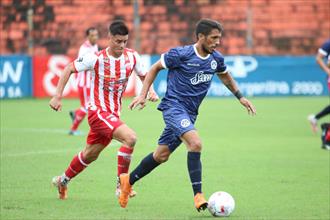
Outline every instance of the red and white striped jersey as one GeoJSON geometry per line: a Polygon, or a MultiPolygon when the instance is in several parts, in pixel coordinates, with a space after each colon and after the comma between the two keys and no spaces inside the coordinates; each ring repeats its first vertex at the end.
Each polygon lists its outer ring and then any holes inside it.
{"type": "MultiPolygon", "coordinates": [[[[90,88],[91,82],[91,78],[90,71],[82,71],[77,73],[77,83],[78,87],[83,87],[90,88]]],[[[84,55],[88,53],[97,53],[98,51],[98,47],[96,44],[92,46],[88,39],[80,46],[78,57],[82,57],[84,55]]]]}
{"type": "Polygon", "coordinates": [[[76,59],[73,63],[76,71],[80,71],[91,70],[91,80],[90,103],[89,109],[94,110],[99,109],[102,111],[107,111],[118,117],[120,116],[122,101],[122,96],[126,88],[130,76],[133,71],[133,69],[138,76],[145,76],[146,72],[143,64],[142,64],[140,55],[135,51],[131,49],[125,48],[123,53],[119,58],[115,58],[108,53],[108,48],[107,48],[95,54],[89,53],[76,59]]]}

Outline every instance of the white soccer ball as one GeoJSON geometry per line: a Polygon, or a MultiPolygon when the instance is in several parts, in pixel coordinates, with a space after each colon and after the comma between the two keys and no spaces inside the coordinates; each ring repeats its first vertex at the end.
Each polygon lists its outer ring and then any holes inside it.
{"type": "Polygon", "coordinates": [[[235,207],[235,202],[233,198],[229,193],[221,191],[219,191],[212,194],[208,201],[208,209],[211,214],[216,217],[227,216],[229,216],[233,211],[235,207]]]}

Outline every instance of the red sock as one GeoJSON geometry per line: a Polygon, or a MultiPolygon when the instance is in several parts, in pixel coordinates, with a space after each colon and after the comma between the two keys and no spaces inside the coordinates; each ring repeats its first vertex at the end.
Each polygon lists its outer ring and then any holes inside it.
{"type": "Polygon", "coordinates": [[[123,147],[122,145],[118,151],[117,158],[118,160],[117,169],[118,167],[117,172],[118,170],[117,174],[118,176],[123,173],[128,173],[129,167],[131,160],[131,156],[133,152],[134,148],[131,148],[123,145],[123,147]]]}
{"type": "Polygon", "coordinates": [[[88,163],[84,162],[84,160],[82,152],[79,152],[72,160],[69,166],[65,172],[65,175],[70,179],[74,177],[84,170],[88,165],[88,163]]]}
{"type": "Polygon", "coordinates": [[[81,108],[80,108],[76,110],[75,113],[75,118],[72,125],[71,130],[73,131],[77,130],[78,127],[84,118],[86,114],[86,111],[81,108]]]}

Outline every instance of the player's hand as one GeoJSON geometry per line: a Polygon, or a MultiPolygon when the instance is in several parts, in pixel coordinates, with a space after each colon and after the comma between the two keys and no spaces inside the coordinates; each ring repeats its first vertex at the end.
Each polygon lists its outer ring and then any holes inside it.
{"type": "Polygon", "coordinates": [[[136,108],[136,107],[140,105],[139,110],[143,109],[145,107],[146,103],[146,98],[140,96],[136,96],[138,97],[135,97],[131,103],[130,102],[129,109],[132,110],[136,108]]]}
{"type": "Polygon", "coordinates": [[[152,102],[155,102],[159,100],[159,98],[156,92],[154,91],[149,91],[148,96],[148,100],[152,102]]]}
{"type": "Polygon", "coordinates": [[[56,96],[55,96],[50,100],[49,105],[53,110],[57,111],[61,111],[62,107],[61,98],[60,98],[56,96]]]}
{"type": "Polygon", "coordinates": [[[247,99],[244,97],[243,97],[239,100],[242,105],[248,110],[248,114],[252,115],[256,115],[256,110],[252,103],[247,99]]]}

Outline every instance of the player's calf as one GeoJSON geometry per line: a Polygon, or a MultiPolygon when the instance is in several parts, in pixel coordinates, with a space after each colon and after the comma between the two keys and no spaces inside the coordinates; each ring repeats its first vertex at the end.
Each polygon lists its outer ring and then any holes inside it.
{"type": "Polygon", "coordinates": [[[72,121],[73,123],[75,119],[75,112],[73,111],[69,111],[69,115],[72,121]]]}

